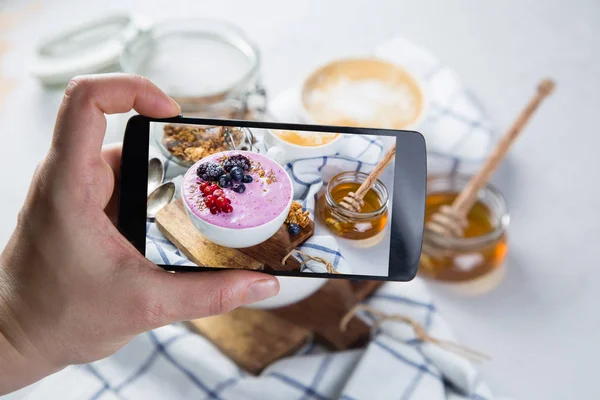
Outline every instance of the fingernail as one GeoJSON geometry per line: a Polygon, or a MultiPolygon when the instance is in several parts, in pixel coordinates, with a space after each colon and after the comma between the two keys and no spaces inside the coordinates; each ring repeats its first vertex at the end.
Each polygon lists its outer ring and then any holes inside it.
{"type": "Polygon", "coordinates": [[[275,295],[279,292],[279,282],[275,279],[262,279],[254,282],[250,284],[247,291],[246,302],[251,303],[266,299],[275,295]]]}
{"type": "Polygon", "coordinates": [[[178,114],[182,113],[181,112],[181,107],[173,98],[169,97],[169,98],[171,102],[176,108],[178,110],[178,114]]]}

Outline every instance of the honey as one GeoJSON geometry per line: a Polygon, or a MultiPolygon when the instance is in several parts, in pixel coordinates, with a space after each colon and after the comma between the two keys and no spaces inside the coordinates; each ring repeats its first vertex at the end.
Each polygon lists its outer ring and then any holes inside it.
{"type": "MultiPolygon", "coordinates": [[[[491,211],[483,202],[477,201],[467,216],[468,225],[464,231],[464,237],[466,238],[482,236],[491,233],[495,228],[491,211]]],[[[429,221],[434,213],[438,212],[441,206],[446,205],[451,205],[459,194],[455,192],[443,192],[428,195],[426,201],[425,224],[429,221]]]]}
{"type": "Polygon", "coordinates": [[[327,144],[331,142],[339,136],[339,133],[314,132],[299,132],[291,130],[284,130],[280,131],[275,131],[275,134],[281,139],[289,143],[301,146],[321,146],[327,144]]]}
{"type": "Polygon", "coordinates": [[[359,212],[351,212],[338,205],[350,192],[356,192],[368,174],[357,172],[347,172],[335,176],[329,183],[326,193],[320,196],[317,203],[318,216],[325,225],[336,235],[347,239],[358,240],[373,238],[382,232],[385,228],[388,216],[387,204],[388,200],[387,191],[381,181],[376,182],[363,198],[364,204],[359,212]]]}
{"type": "MultiPolygon", "coordinates": [[[[438,236],[434,238],[439,247],[434,255],[422,253],[419,272],[426,277],[447,282],[463,282],[472,281],[490,275],[502,267],[508,250],[506,231],[508,223],[508,216],[504,199],[496,189],[488,185],[482,192],[479,199],[467,215],[468,225],[464,231],[464,237],[454,238],[438,236]]],[[[428,186],[428,195],[426,201],[425,224],[444,205],[451,205],[458,195],[462,187],[457,181],[462,182],[459,178],[447,181],[443,188],[439,187],[439,180],[448,178],[436,178],[438,182],[438,190],[431,190],[428,186]]],[[[428,182],[429,187],[433,182],[428,182]]]]}

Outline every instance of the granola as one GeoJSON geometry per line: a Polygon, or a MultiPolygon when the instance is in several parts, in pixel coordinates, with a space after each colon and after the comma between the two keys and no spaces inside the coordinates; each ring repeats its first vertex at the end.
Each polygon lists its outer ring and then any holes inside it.
{"type": "MultiPolygon", "coordinates": [[[[176,157],[186,163],[191,164],[211,154],[223,151],[230,150],[223,131],[224,127],[207,127],[169,124],[164,127],[164,134],[162,142],[166,149],[176,157]]],[[[243,132],[238,128],[226,128],[230,129],[235,142],[238,143],[243,139],[243,132]]]]}
{"type": "Polygon", "coordinates": [[[285,221],[288,224],[297,224],[303,228],[305,228],[309,225],[310,221],[309,215],[309,211],[303,211],[302,205],[299,202],[293,201],[291,205],[290,210],[287,217],[285,221]]]}

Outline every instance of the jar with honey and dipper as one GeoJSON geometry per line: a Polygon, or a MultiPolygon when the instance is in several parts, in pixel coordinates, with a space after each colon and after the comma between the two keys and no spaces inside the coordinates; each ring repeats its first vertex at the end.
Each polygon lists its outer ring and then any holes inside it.
{"type": "Polygon", "coordinates": [[[492,290],[502,279],[504,270],[503,266],[508,249],[507,236],[506,232],[509,224],[509,214],[507,204],[500,191],[488,183],[492,175],[526,124],[542,102],[555,88],[552,80],[543,80],[539,85],[536,93],[507,132],[502,136],[488,158],[478,172],[471,177],[457,175],[428,177],[427,189],[425,225],[419,271],[421,275],[435,280],[457,284],[453,286],[464,294],[479,294],[492,290]]]}
{"type": "Polygon", "coordinates": [[[377,244],[383,237],[388,218],[388,210],[389,196],[387,188],[378,178],[395,156],[397,146],[393,145],[380,160],[371,173],[367,173],[353,171],[343,172],[333,177],[329,182],[324,194],[319,197],[317,204],[318,216],[334,235],[347,239],[356,240],[356,246],[367,247],[377,244]]]}
{"type": "Polygon", "coordinates": [[[322,222],[337,236],[348,239],[359,240],[369,239],[373,243],[377,242],[386,225],[388,217],[388,193],[386,187],[378,179],[365,195],[363,199],[364,203],[359,212],[349,210],[340,205],[343,199],[351,192],[355,192],[369,175],[361,172],[344,172],[332,177],[325,191],[320,197],[317,204],[319,216],[322,222]]]}
{"type": "MultiPolygon", "coordinates": [[[[510,218],[507,203],[500,191],[488,183],[479,193],[475,203],[466,215],[467,224],[461,236],[446,235],[436,232],[428,232],[428,243],[424,247],[421,257],[419,271],[421,275],[435,280],[452,283],[470,282],[468,286],[471,290],[484,291],[498,283],[503,278],[505,258],[508,250],[507,230],[510,218]]],[[[469,181],[469,177],[462,175],[440,175],[428,178],[425,220],[426,224],[430,222],[433,216],[443,207],[450,207],[469,181]]]]}

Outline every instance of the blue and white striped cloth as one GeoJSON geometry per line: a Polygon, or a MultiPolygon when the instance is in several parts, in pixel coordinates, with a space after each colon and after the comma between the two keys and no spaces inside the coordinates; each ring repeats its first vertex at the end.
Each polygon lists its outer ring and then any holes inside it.
{"type": "MultiPolygon", "coordinates": [[[[295,355],[273,363],[258,376],[249,375],[221,353],[212,343],[178,325],[169,326],[140,335],[113,356],[88,365],[70,367],[9,397],[33,399],[121,399],[142,400],[191,398],[220,400],[261,399],[306,399],[317,400],[334,399],[357,400],[396,399],[417,400],[458,399],[489,400],[496,399],[470,362],[431,344],[419,343],[408,326],[393,322],[384,322],[365,349],[331,353],[315,345],[310,345],[295,355]]],[[[443,172],[469,171],[478,166],[493,141],[492,127],[482,110],[465,89],[454,72],[440,63],[430,52],[400,36],[376,48],[375,55],[404,65],[427,85],[430,108],[428,116],[421,129],[428,142],[430,171],[443,172]]],[[[432,337],[455,341],[451,331],[438,312],[421,280],[416,279],[408,283],[385,283],[366,303],[384,312],[409,316],[423,325],[432,337]]],[[[149,255],[161,263],[187,263],[150,223],[148,227],[149,255]]],[[[306,177],[314,168],[308,161],[292,165],[290,171],[309,185],[298,185],[297,197],[303,199],[308,209],[313,209],[312,194],[317,188],[319,177],[306,177]]],[[[272,105],[272,112],[282,120],[293,120],[288,92],[272,105]]],[[[345,269],[343,255],[334,247],[328,257],[337,257],[337,268],[345,269]]],[[[366,156],[355,154],[353,162],[366,156]]],[[[373,322],[368,315],[360,315],[368,322],[373,322]]],[[[177,175],[176,171],[168,171],[167,175],[177,175]]]]}

